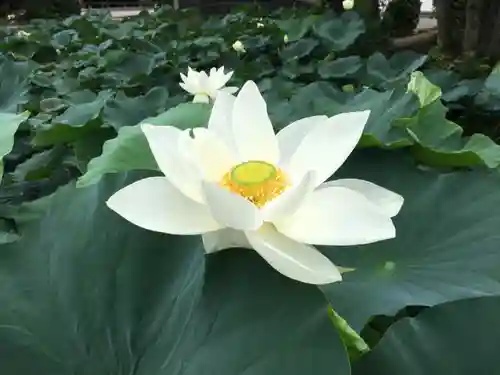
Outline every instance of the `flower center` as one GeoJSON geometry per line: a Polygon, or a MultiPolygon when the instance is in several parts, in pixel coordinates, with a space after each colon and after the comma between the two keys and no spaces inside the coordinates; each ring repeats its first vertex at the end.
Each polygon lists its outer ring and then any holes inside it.
{"type": "Polygon", "coordinates": [[[280,195],[288,186],[288,180],[284,172],[279,168],[269,163],[262,161],[249,161],[237,165],[224,175],[220,183],[224,187],[232,192],[242,196],[259,207],[263,206],[268,202],[280,195]]]}

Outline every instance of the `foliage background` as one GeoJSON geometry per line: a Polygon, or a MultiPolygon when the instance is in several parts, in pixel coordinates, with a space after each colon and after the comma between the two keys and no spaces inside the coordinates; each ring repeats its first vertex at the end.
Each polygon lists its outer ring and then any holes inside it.
{"type": "Polygon", "coordinates": [[[8,374],[86,374],[107,373],[154,374],[297,374],[312,373],[465,374],[495,371],[496,357],[492,351],[499,339],[495,333],[499,290],[498,224],[500,148],[497,144],[500,95],[500,71],[496,68],[471,77],[438,66],[425,55],[407,50],[390,54],[377,51],[369,26],[357,12],[334,13],[316,9],[281,9],[271,13],[248,7],[223,16],[205,17],[195,10],[174,11],[167,6],[150,15],[145,13],[120,22],[99,11],[58,20],[36,20],[22,29],[2,30],[0,70],[0,110],[4,177],[0,189],[1,217],[0,282],[0,372],[8,374]],[[358,150],[336,176],[368,179],[403,195],[407,201],[396,221],[399,236],[393,241],[347,249],[326,247],[321,250],[341,267],[354,268],[341,283],[318,288],[296,284],[269,269],[254,253],[240,249],[204,257],[199,238],[166,236],[145,232],[112,215],[103,203],[110,194],[134,179],[159,172],[137,125],[144,121],[187,128],[205,125],[211,106],[193,104],[178,85],[179,75],[189,65],[198,70],[223,65],[236,72],[231,84],[238,85],[253,78],[264,93],[276,130],[301,117],[365,109],[373,110],[358,150]],[[340,336],[330,320],[327,307],[332,306],[373,350],[359,354],[345,336],[340,336]],[[248,53],[238,54],[230,48],[235,39],[243,41],[248,53]]]}

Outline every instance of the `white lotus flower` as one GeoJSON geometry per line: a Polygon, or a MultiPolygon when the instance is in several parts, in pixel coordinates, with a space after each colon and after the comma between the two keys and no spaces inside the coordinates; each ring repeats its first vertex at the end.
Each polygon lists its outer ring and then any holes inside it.
{"type": "Polygon", "coordinates": [[[333,245],[340,246],[366,244],[395,237],[395,228],[391,220],[399,211],[403,203],[401,196],[367,181],[355,179],[342,179],[324,183],[343,163],[358,143],[370,111],[346,113],[330,117],[314,116],[295,121],[275,135],[267,110],[266,104],[254,82],[248,81],[241,89],[236,98],[221,92],[215,101],[207,128],[197,128],[183,131],[171,126],[141,125],[155,159],[164,176],[142,179],[116,192],[106,203],[109,207],[131,223],[152,231],[181,235],[202,235],[206,252],[211,253],[230,247],[252,247],[273,267],[284,275],[305,283],[324,284],[342,280],[338,267],[311,245],[333,245]]]}
{"type": "Polygon", "coordinates": [[[19,37],[26,38],[30,36],[32,34],[24,31],[25,30],[21,30],[17,32],[17,36],[19,37]]]}
{"type": "Polygon", "coordinates": [[[345,0],[342,2],[344,10],[351,10],[354,6],[354,0],[345,0]]]}
{"type": "Polygon", "coordinates": [[[241,53],[245,53],[246,51],[246,50],[242,42],[238,40],[233,43],[232,48],[237,52],[241,53]]]}
{"type": "Polygon", "coordinates": [[[256,24],[257,28],[263,28],[265,25],[263,23],[259,22],[256,24]]]}
{"type": "Polygon", "coordinates": [[[203,71],[198,72],[189,67],[188,70],[187,76],[182,73],[180,74],[182,81],[180,85],[183,89],[194,96],[193,102],[207,103],[211,100],[214,100],[219,92],[224,91],[228,93],[233,93],[237,91],[238,87],[225,87],[225,86],[231,77],[233,72],[224,73],[224,68],[223,66],[218,69],[212,68],[208,74],[203,71]]]}

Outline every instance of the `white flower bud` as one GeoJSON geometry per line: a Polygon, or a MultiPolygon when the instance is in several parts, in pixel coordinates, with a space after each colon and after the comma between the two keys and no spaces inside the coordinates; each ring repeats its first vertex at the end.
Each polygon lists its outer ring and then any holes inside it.
{"type": "Polygon", "coordinates": [[[246,51],[244,46],[242,42],[238,40],[233,43],[232,47],[236,52],[245,53],[246,51]]]}
{"type": "Polygon", "coordinates": [[[31,34],[22,30],[21,30],[17,32],[17,36],[20,37],[25,38],[30,36],[31,34]]]}
{"type": "Polygon", "coordinates": [[[343,4],[344,11],[345,10],[351,10],[354,6],[354,0],[344,0],[342,4],[343,4]]]}

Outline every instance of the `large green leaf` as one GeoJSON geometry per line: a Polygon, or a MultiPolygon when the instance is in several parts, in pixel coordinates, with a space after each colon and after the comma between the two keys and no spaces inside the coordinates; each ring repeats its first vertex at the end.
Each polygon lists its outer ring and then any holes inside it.
{"type": "Polygon", "coordinates": [[[324,17],[324,19],[313,24],[313,28],[315,32],[320,38],[324,40],[333,51],[343,51],[354,43],[359,36],[366,31],[363,19],[355,12],[345,12],[339,17],[332,18],[328,17],[324,17]]]}
{"type": "Polygon", "coordinates": [[[25,104],[28,100],[28,93],[29,87],[27,83],[27,76],[33,69],[35,64],[28,62],[15,62],[1,56],[0,61],[0,112],[17,112],[20,105],[25,104]]]}
{"type": "Polygon", "coordinates": [[[360,330],[371,316],[381,314],[391,315],[408,305],[432,306],[441,303],[470,297],[500,294],[500,238],[497,234],[500,223],[500,195],[499,191],[500,177],[497,173],[488,173],[484,171],[465,171],[445,174],[417,169],[409,156],[403,153],[364,150],[358,152],[350,158],[337,177],[350,177],[366,179],[401,194],[406,199],[401,212],[395,219],[397,238],[369,245],[349,248],[325,248],[325,252],[336,264],[356,270],[344,274],[345,282],[330,285],[323,288],[334,309],[356,329],[360,330]]]}
{"type": "Polygon", "coordinates": [[[457,102],[464,98],[471,98],[478,94],[478,93],[483,87],[483,81],[480,77],[476,79],[466,79],[458,81],[455,85],[451,86],[448,90],[443,90],[443,94],[441,99],[446,102],[457,102]]]}
{"type": "Polygon", "coordinates": [[[319,63],[318,72],[321,77],[326,79],[331,78],[345,78],[356,73],[362,66],[362,62],[360,56],[347,56],[349,57],[339,58],[332,61],[327,61],[325,60],[319,63]]]}
{"type": "Polygon", "coordinates": [[[412,92],[418,96],[420,102],[420,106],[423,107],[432,103],[440,98],[442,93],[440,88],[432,83],[426,78],[422,72],[413,72],[411,75],[410,81],[408,84],[408,91],[412,92]]]}
{"type": "Polygon", "coordinates": [[[68,125],[74,127],[83,127],[89,122],[99,117],[104,106],[110,98],[112,94],[111,92],[106,90],[107,91],[101,91],[98,95],[94,95],[81,103],[72,104],[65,112],[53,119],[53,124],[57,125],[58,124],[68,125]]]}
{"type": "Polygon", "coordinates": [[[313,64],[304,64],[296,59],[292,58],[286,61],[285,61],[280,72],[281,75],[287,78],[291,81],[296,79],[302,75],[312,75],[314,72],[314,68],[313,64]]]}
{"type": "Polygon", "coordinates": [[[395,120],[407,117],[411,117],[418,111],[418,100],[414,95],[407,93],[403,90],[393,90],[381,92],[370,89],[366,89],[359,93],[355,94],[342,93],[331,88],[331,84],[323,82],[316,82],[297,90],[286,107],[281,112],[273,113],[273,118],[278,122],[280,127],[286,125],[294,120],[313,115],[325,115],[332,116],[340,113],[367,109],[371,111],[370,117],[365,129],[362,141],[362,146],[404,147],[413,144],[413,142],[403,126],[395,126],[395,120]]]}
{"type": "Polygon", "coordinates": [[[310,38],[305,38],[295,42],[293,42],[287,45],[280,53],[281,58],[285,61],[292,60],[296,60],[306,56],[310,54],[313,50],[319,43],[319,42],[314,39],[310,38]]]}
{"type": "Polygon", "coordinates": [[[499,99],[500,95],[500,72],[498,71],[492,71],[485,81],[485,89],[490,93],[499,99]]]}
{"type": "Polygon", "coordinates": [[[78,37],[78,33],[74,30],[72,29],[68,29],[70,30],[63,30],[53,35],[52,38],[51,43],[54,48],[64,48],[70,45],[76,41],[77,41],[78,37]]]}
{"type": "MultiPolygon", "coordinates": [[[[127,126],[120,128],[117,137],[106,142],[104,145],[102,154],[98,157],[89,162],[87,171],[78,181],[78,186],[86,186],[95,183],[105,174],[133,170],[156,170],[157,166],[139,124],[135,126],[127,126]]],[[[166,125],[175,126],[184,129],[206,126],[210,111],[210,106],[205,104],[193,103],[183,103],[155,117],[143,120],[141,123],[148,123],[156,125],[166,125]]]]}
{"type": "Polygon", "coordinates": [[[16,114],[0,112],[0,181],[2,180],[4,168],[2,159],[11,152],[14,144],[14,136],[20,124],[28,118],[29,114],[27,113],[16,114]]]}
{"type": "Polygon", "coordinates": [[[15,170],[11,174],[12,180],[17,182],[38,180],[41,179],[48,178],[56,167],[61,164],[62,154],[63,154],[59,148],[53,148],[34,154],[24,161],[16,166],[15,170]]]}
{"type": "Polygon", "coordinates": [[[104,108],[103,121],[107,123],[117,130],[121,127],[135,125],[142,120],[148,117],[154,116],[165,109],[168,97],[168,91],[163,87],[155,87],[142,96],[134,97],[128,97],[121,90],[113,100],[109,101],[104,108]]]}
{"type": "Polygon", "coordinates": [[[414,375],[440,375],[447,374],[460,375],[483,374],[498,375],[498,349],[500,342],[500,326],[497,321],[500,314],[500,297],[484,297],[448,303],[430,309],[422,313],[415,318],[407,318],[391,327],[374,350],[354,365],[354,374],[359,375],[397,374],[414,375]]]}
{"type": "Polygon", "coordinates": [[[42,112],[49,113],[54,113],[66,108],[68,105],[63,99],[56,97],[52,97],[50,98],[46,98],[41,100],[39,104],[41,113],[42,112]]]}
{"type": "Polygon", "coordinates": [[[276,22],[279,28],[286,34],[289,42],[296,41],[304,37],[311,28],[313,24],[317,21],[318,17],[317,15],[309,15],[303,18],[292,18],[284,20],[277,20],[276,22]]]}
{"type": "Polygon", "coordinates": [[[365,83],[370,86],[376,86],[384,88],[390,88],[398,86],[399,84],[408,80],[410,74],[424,64],[428,56],[418,54],[412,51],[407,51],[394,54],[389,60],[384,55],[379,52],[375,53],[368,58],[366,68],[366,74],[363,79],[365,83]]]}
{"type": "Polygon", "coordinates": [[[440,88],[432,83],[420,72],[414,72],[408,85],[408,91],[415,93],[419,99],[422,109],[413,118],[400,120],[399,124],[407,128],[408,133],[412,136],[413,140],[417,143],[413,150],[416,157],[421,161],[429,165],[440,166],[470,166],[483,164],[490,168],[494,168],[500,165],[500,146],[484,135],[476,134],[466,138],[462,136],[463,130],[460,126],[446,119],[447,108],[440,102],[441,94],[440,88]]]}
{"type": "Polygon", "coordinates": [[[446,102],[456,102],[464,98],[472,98],[484,87],[484,79],[480,78],[470,79],[459,79],[461,78],[459,74],[450,70],[431,69],[424,69],[425,77],[435,85],[439,86],[443,94],[442,95],[441,99],[446,102]]]}
{"type": "Polygon", "coordinates": [[[102,66],[107,71],[106,75],[111,75],[121,81],[127,81],[141,75],[145,76],[151,73],[155,64],[154,56],[150,54],[136,53],[123,50],[113,50],[106,53],[102,62],[102,66]]]}
{"type": "Polygon", "coordinates": [[[436,166],[464,166],[485,165],[490,168],[494,168],[500,166],[500,146],[483,134],[475,134],[470,137],[463,137],[463,129],[458,125],[446,119],[446,114],[448,110],[439,99],[421,109],[415,117],[399,122],[406,127],[417,144],[414,150],[414,154],[418,159],[426,164],[436,166]]]}
{"type": "Polygon", "coordinates": [[[39,199],[19,204],[4,204],[0,205],[0,216],[2,219],[0,222],[4,224],[9,223],[6,229],[2,227],[2,233],[0,233],[0,244],[5,244],[19,240],[31,223],[39,219],[44,216],[54,194],[50,194],[39,199]]]}
{"type": "Polygon", "coordinates": [[[414,114],[418,109],[418,102],[415,97],[401,90],[391,90],[383,92],[379,92],[370,89],[366,89],[351,99],[343,109],[345,112],[363,109],[370,109],[370,117],[366,125],[361,143],[362,146],[368,146],[387,147],[396,148],[409,146],[413,143],[407,133],[405,129],[397,124],[397,120],[414,114]]]}
{"type": "Polygon", "coordinates": [[[489,76],[485,79],[484,84],[478,94],[474,99],[474,104],[487,110],[496,112],[500,110],[500,106],[499,102],[500,96],[500,73],[498,70],[494,69],[489,76]]]}
{"type": "Polygon", "coordinates": [[[116,137],[118,133],[112,128],[107,127],[105,128],[96,129],[93,132],[78,138],[72,145],[77,164],[77,166],[82,173],[86,173],[87,169],[88,163],[102,154],[104,143],[116,137]]]}
{"type": "Polygon", "coordinates": [[[102,124],[101,114],[106,103],[112,97],[112,92],[109,90],[102,91],[97,95],[89,91],[85,90],[72,93],[69,99],[70,105],[62,114],[52,119],[52,123],[38,127],[35,135],[33,139],[33,143],[38,146],[46,146],[71,142],[75,141],[97,130],[102,124]]]}
{"type": "Polygon", "coordinates": [[[222,375],[247,374],[257,375],[350,374],[349,365],[345,349],[328,316],[327,303],[315,286],[297,283],[280,275],[252,250],[233,250],[206,257],[199,236],[170,236],[145,231],[126,222],[104,205],[105,200],[125,182],[123,176],[114,176],[87,189],[63,188],[53,198],[42,221],[32,223],[22,240],[15,244],[3,246],[0,252],[0,357],[0,372],[4,374],[45,375],[87,374],[188,375],[212,374],[222,375]]]}
{"type": "Polygon", "coordinates": [[[44,126],[44,129],[37,132],[33,138],[32,142],[35,146],[42,147],[58,145],[77,141],[82,138],[86,137],[99,130],[100,126],[100,122],[90,122],[86,125],[81,127],[75,127],[63,124],[44,126]]]}

